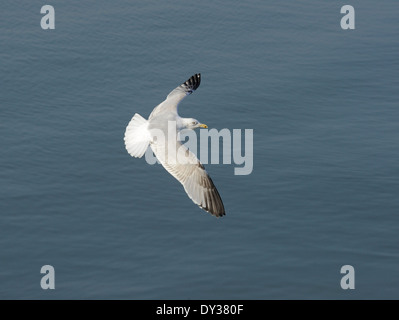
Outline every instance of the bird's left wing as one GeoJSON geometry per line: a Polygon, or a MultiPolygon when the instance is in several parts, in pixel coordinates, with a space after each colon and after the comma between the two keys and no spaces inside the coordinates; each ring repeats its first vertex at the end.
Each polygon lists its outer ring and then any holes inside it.
{"type": "Polygon", "coordinates": [[[188,95],[189,95],[199,87],[201,81],[201,77],[200,73],[194,75],[186,81],[180,85],[170,92],[165,100],[156,107],[154,109],[150,115],[149,120],[155,116],[161,113],[166,112],[173,112],[177,114],[177,108],[179,103],[188,95]]]}

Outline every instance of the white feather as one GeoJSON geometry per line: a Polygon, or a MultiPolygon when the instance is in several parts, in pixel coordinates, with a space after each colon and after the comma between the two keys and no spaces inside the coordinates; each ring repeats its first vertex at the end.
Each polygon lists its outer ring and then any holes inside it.
{"type": "Polygon", "coordinates": [[[148,121],[140,115],[136,113],[131,120],[126,128],[124,139],[126,149],[131,156],[140,158],[143,156],[147,149],[151,139],[150,133],[148,129],[148,121]]]}

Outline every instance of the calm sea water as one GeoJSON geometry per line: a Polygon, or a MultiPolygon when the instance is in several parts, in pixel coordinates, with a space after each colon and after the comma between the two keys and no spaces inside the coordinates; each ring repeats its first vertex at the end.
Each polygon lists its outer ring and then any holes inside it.
{"type": "Polygon", "coordinates": [[[0,17],[0,229],[0,299],[395,299],[399,298],[399,148],[399,84],[398,1],[390,0],[381,2],[352,0],[356,16],[356,29],[344,31],[340,26],[342,1],[182,1],[117,1],[52,1],[55,11],[55,30],[41,30],[41,1],[3,1],[0,17]],[[194,117],[216,129],[254,129],[254,165],[252,175],[234,176],[234,165],[206,165],[224,201],[227,215],[219,220],[199,209],[186,197],[181,185],[159,165],[150,166],[142,159],[130,158],[122,142],[125,128],[135,111],[147,117],[151,111],[173,88],[196,72],[202,72],[201,87],[181,104],[180,115],[194,117]],[[340,267],[351,264],[355,270],[355,290],[342,290],[340,267]],[[48,264],[55,268],[55,290],[42,290],[40,268],[48,264]]]}

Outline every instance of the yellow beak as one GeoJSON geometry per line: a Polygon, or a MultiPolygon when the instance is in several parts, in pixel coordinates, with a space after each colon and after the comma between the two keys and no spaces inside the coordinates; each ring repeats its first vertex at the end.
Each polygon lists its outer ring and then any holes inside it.
{"type": "Polygon", "coordinates": [[[204,124],[200,124],[200,127],[203,128],[208,128],[208,126],[204,124]]]}

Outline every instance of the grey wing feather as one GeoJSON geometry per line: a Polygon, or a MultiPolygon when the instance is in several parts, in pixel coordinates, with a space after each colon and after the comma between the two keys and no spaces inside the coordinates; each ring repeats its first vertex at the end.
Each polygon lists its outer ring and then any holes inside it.
{"type": "Polygon", "coordinates": [[[151,147],[157,157],[166,170],[182,184],[187,194],[193,202],[206,211],[217,217],[225,216],[225,211],[223,203],[219,193],[204,167],[195,155],[184,146],[177,141],[176,149],[186,155],[186,160],[183,164],[178,161],[168,161],[168,154],[165,145],[161,145],[156,143],[151,144],[151,147]]]}
{"type": "Polygon", "coordinates": [[[170,92],[165,100],[156,107],[154,109],[148,118],[150,119],[159,114],[165,112],[173,112],[177,114],[177,108],[179,103],[188,95],[189,95],[199,87],[201,80],[201,74],[199,73],[194,75],[186,81],[180,85],[170,92]]]}

